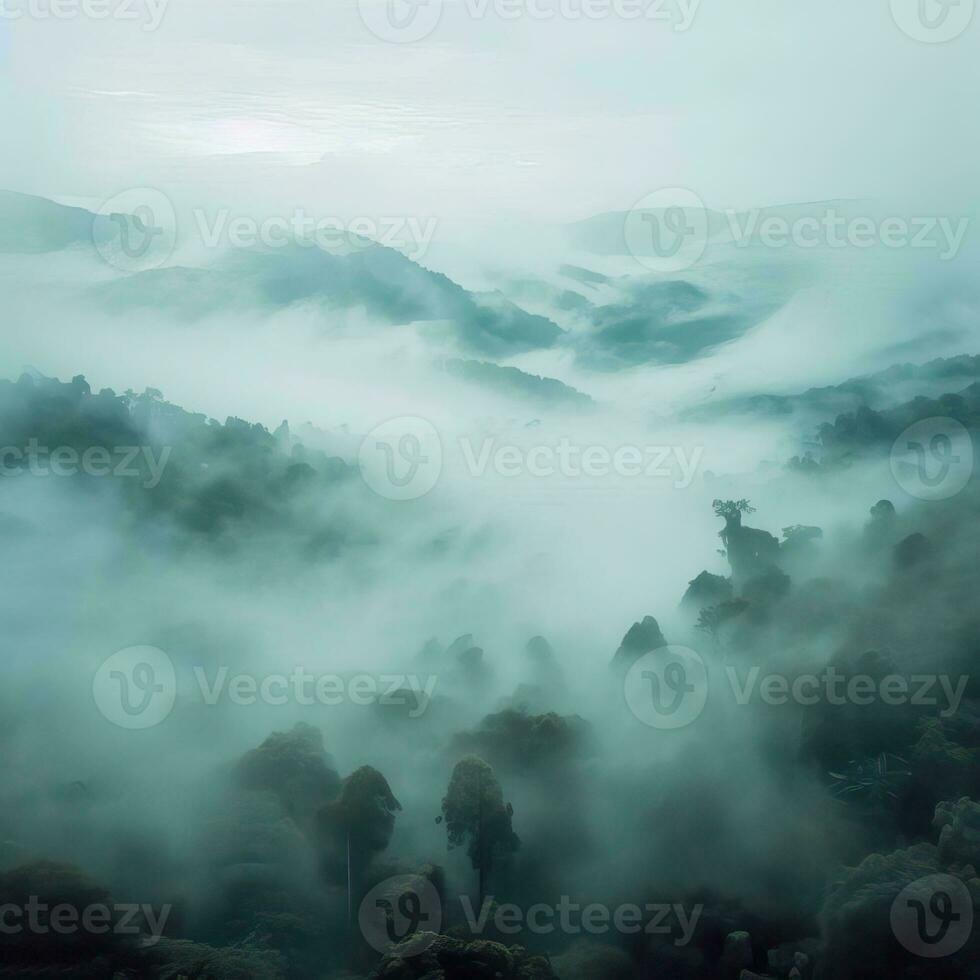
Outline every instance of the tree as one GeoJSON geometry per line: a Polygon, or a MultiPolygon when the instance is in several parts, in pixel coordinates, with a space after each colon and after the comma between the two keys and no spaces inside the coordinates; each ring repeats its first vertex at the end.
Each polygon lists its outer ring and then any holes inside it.
{"type": "Polygon", "coordinates": [[[870,519],[866,524],[864,530],[865,539],[874,547],[885,545],[891,540],[896,531],[897,517],[895,508],[892,502],[886,499],[881,499],[870,510],[870,519]]]}
{"type": "Polygon", "coordinates": [[[479,873],[479,900],[482,906],[486,879],[496,864],[510,857],[520,847],[520,841],[512,828],[513,807],[508,803],[504,803],[502,790],[491,767],[477,756],[467,756],[455,766],[442,806],[443,816],[437,822],[445,820],[450,850],[467,843],[467,854],[474,868],[479,873]]]}
{"type": "Polygon", "coordinates": [[[742,613],[750,604],[742,599],[734,599],[701,610],[696,628],[708,632],[717,646],[719,640],[719,632],[724,624],[742,613]]]}
{"type": "Polygon", "coordinates": [[[348,897],[348,926],[353,929],[353,908],[355,887],[364,869],[375,855],[384,851],[390,842],[395,823],[395,813],[402,809],[384,776],[373,767],[365,766],[358,769],[344,780],[339,798],[324,808],[320,814],[320,828],[327,841],[328,852],[325,863],[330,872],[339,877],[338,873],[345,869],[348,897]]]}
{"type": "Polygon", "coordinates": [[[486,716],[475,731],[458,734],[453,741],[454,748],[471,753],[476,752],[509,769],[537,770],[543,774],[551,774],[576,758],[588,744],[591,734],[591,726],[578,716],[563,717],[551,712],[535,715],[523,709],[508,708],[500,712],[486,716]]]}
{"type": "Polygon", "coordinates": [[[714,499],[713,504],[714,513],[726,520],[726,527],[733,525],[741,526],[741,515],[755,513],[756,508],[752,507],[747,499],[742,498],[737,500],[728,500],[714,499]]]}
{"type": "Polygon", "coordinates": [[[383,852],[388,846],[395,826],[395,813],[402,809],[384,776],[371,766],[364,766],[355,771],[343,781],[339,798],[325,807],[321,813],[321,827],[336,843],[340,843],[349,860],[362,867],[373,855],[383,852]]]}
{"type": "Polygon", "coordinates": [[[778,560],[780,542],[766,531],[742,526],[742,515],[756,512],[746,498],[735,500],[713,500],[714,513],[725,520],[725,526],[719,534],[725,547],[724,555],[728,558],[736,585],[761,572],[778,560]]]}
{"type": "Polygon", "coordinates": [[[821,528],[815,526],[799,525],[794,525],[781,529],[785,540],[784,545],[790,544],[794,545],[809,541],[816,540],[823,537],[823,532],[821,528]]]}
{"type": "Polygon", "coordinates": [[[325,749],[322,731],[301,721],[289,732],[274,732],[257,748],[246,753],[239,762],[236,770],[239,784],[244,788],[268,792],[277,798],[283,809],[304,831],[308,831],[319,809],[337,796],[340,780],[325,749]]]}

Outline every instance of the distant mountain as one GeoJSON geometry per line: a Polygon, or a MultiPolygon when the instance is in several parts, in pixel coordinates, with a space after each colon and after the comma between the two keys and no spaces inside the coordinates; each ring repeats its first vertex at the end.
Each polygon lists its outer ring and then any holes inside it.
{"type": "Polygon", "coordinates": [[[577,338],[579,360],[586,366],[600,370],[617,370],[647,363],[674,364],[687,362],[710,353],[715,348],[738,338],[777,309],[782,300],[778,292],[770,291],[769,299],[753,291],[740,296],[728,293],[717,294],[700,285],[685,280],[629,279],[620,289],[617,301],[593,308],[591,312],[591,332],[577,338]]]}
{"type": "Polygon", "coordinates": [[[562,288],[542,279],[519,278],[508,280],[501,284],[501,290],[509,298],[530,310],[536,310],[545,315],[551,315],[559,319],[581,316],[590,316],[593,304],[589,299],[574,290],[562,288]]]}
{"type": "Polygon", "coordinates": [[[560,267],[559,272],[561,275],[587,286],[594,288],[600,285],[605,285],[611,281],[610,277],[586,268],[565,264],[560,267]]]}
{"type": "MultiPolygon", "coordinates": [[[[299,241],[281,249],[231,250],[206,268],[174,266],[137,272],[89,289],[87,300],[102,310],[120,315],[138,310],[152,310],[190,321],[225,311],[274,311],[299,303],[317,303],[329,311],[361,311],[384,323],[430,322],[456,340],[462,349],[488,356],[506,356],[554,345],[564,333],[550,318],[527,312],[498,292],[472,293],[442,274],[424,268],[397,251],[351,235],[345,248],[329,252],[299,241]]],[[[48,253],[80,245],[92,246],[96,215],[83,209],[63,206],[43,198],[0,190],[0,253],[48,253]]]]}
{"type": "Polygon", "coordinates": [[[23,253],[36,254],[57,251],[81,244],[91,244],[95,215],[83,209],[64,206],[43,198],[0,189],[0,253],[23,253]]]}
{"type": "Polygon", "coordinates": [[[87,248],[96,257],[95,243],[106,243],[118,234],[119,223],[130,225],[132,229],[145,233],[145,229],[141,218],[133,214],[111,214],[112,220],[81,208],[62,205],[45,198],[0,189],[0,253],[15,254],[45,254],[77,247],[87,248]]]}
{"type": "Polygon", "coordinates": [[[239,250],[229,252],[205,270],[174,267],[143,272],[93,289],[90,298],[105,310],[120,314],[142,309],[172,313],[186,319],[196,319],[227,310],[273,311],[301,303],[319,303],[326,311],[361,311],[382,322],[392,324],[426,321],[437,323],[465,349],[491,356],[504,356],[552,346],[564,332],[549,319],[526,312],[499,293],[471,293],[441,274],[426,269],[395,250],[368,242],[361,246],[339,254],[297,244],[274,250],[239,250]]]}
{"type": "MultiPolygon", "coordinates": [[[[827,216],[838,215],[849,220],[858,217],[875,217],[876,207],[872,201],[837,199],[811,202],[790,203],[750,209],[736,209],[716,210],[706,208],[708,238],[713,243],[728,244],[742,240],[747,245],[757,241],[767,219],[777,219],[791,226],[802,219],[816,219],[822,222],[827,216]]],[[[606,256],[623,256],[632,254],[625,237],[626,222],[633,211],[601,213],[566,226],[565,234],[568,244],[579,250],[606,256]]],[[[644,210],[644,214],[665,216],[667,208],[644,210]]],[[[651,249],[645,254],[654,256],[651,238],[651,249]]],[[[689,208],[686,211],[691,217],[695,212],[689,208]]]]}
{"type": "Polygon", "coordinates": [[[798,394],[773,394],[763,393],[720,400],[687,410],[682,417],[692,421],[707,421],[739,415],[772,418],[782,418],[794,416],[832,418],[864,407],[879,411],[896,405],[917,395],[933,398],[980,380],[980,356],[961,355],[956,357],[935,359],[923,365],[901,364],[870,375],[847,380],[837,385],[812,388],[798,394]]]}
{"type": "Polygon", "coordinates": [[[557,323],[568,331],[563,344],[573,350],[580,366],[593,370],[612,372],[650,364],[682,364],[711,354],[717,347],[737,340],[784,305],[795,292],[812,282],[810,270],[782,263],[732,261],[714,264],[711,276],[692,270],[690,275],[671,277],[635,268],[631,274],[607,275],[585,267],[562,264],[552,276],[501,279],[501,288],[512,301],[557,323]]]}
{"type": "MultiPolygon", "coordinates": [[[[334,557],[346,549],[367,546],[376,537],[372,526],[358,524],[348,512],[322,514],[308,504],[355,491],[366,506],[376,501],[357,478],[357,470],[340,459],[279,437],[260,425],[229,417],[223,424],[165,401],[158,390],[118,394],[107,388],[95,394],[81,374],[64,383],[32,373],[25,373],[16,381],[0,379],[0,428],[4,445],[22,447],[34,438],[42,445],[68,447],[80,457],[92,447],[141,447],[141,453],[126,460],[139,479],[125,477],[116,468],[97,478],[81,470],[71,479],[91,492],[105,488],[126,509],[125,533],[135,540],[152,540],[154,548],[170,545],[181,551],[192,544],[219,549],[224,561],[240,548],[274,546],[284,559],[307,561],[334,557]]],[[[13,465],[24,468],[29,465],[21,454],[13,465]]]]}
{"type": "Polygon", "coordinates": [[[560,406],[586,408],[594,405],[592,397],[555,379],[530,374],[513,367],[497,365],[493,363],[473,360],[451,359],[443,364],[446,371],[453,376],[512,397],[560,406]]]}
{"type": "Polygon", "coordinates": [[[885,456],[893,449],[896,440],[909,426],[930,419],[953,419],[968,430],[976,452],[980,434],[980,382],[975,382],[956,392],[946,392],[932,399],[919,392],[911,400],[877,411],[864,405],[852,412],[839,414],[832,422],[824,422],[818,429],[818,450],[790,460],[787,465],[790,470],[809,475],[816,475],[847,468],[857,460],[885,456]]]}

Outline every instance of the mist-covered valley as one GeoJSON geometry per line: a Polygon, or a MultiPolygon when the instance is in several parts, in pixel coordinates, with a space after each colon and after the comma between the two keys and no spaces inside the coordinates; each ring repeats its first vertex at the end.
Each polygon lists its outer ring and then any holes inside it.
{"type": "Polygon", "coordinates": [[[720,257],[687,276],[636,270],[553,237],[551,271],[474,290],[380,245],[357,240],[340,255],[300,246],[219,256],[208,265],[110,273],[92,243],[57,240],[48,204],[17,198],[23,234],[2,259],[9,294],[3,380],[6,669],[3,691],[3,887],[9,910],[38,896],[40,928],[5,935],[13,975],[250,977],[365,976],[647,977],[969,975],[972,939],[928,975],[888,918],[895,894],[921,878],[949,875],[971,890],[978,776],[975,683],[976,494],[972,466],[980,404],[971,283],[948,274],[949,308],[894,318],[893,275],[907,297],[935,289],[927,262],[871,256],[880,277],[850,294],[867,330],[846,340],[833,297],[846,276],[831,256],[787,261],[719,245],[720,257]],[[45,914],[105,905],[113,928],[52,930],[45,914]],[[758,355],[774,334],[795,330],[800,350],[769,356],[767,385],[758,355]],[[819,322],[848,356],[806,350],[819,322]],[[898,361],[902,348],[938,355],[898,361]],[[49,234],[40,255],[23,245],[49,234]]]}
{"type": "Polygon", "coordinates": [[[204,980],[980,980],[980,487],[980,333],[975,136],[968,124],[976,78],[973,2],[737,6],[667,0],[634,19],[628,3],[337,0],[337,4],[168,0],[51,4],[0,0],[0,604],[4,635],[0,690],[0,978],[204,980]]]}

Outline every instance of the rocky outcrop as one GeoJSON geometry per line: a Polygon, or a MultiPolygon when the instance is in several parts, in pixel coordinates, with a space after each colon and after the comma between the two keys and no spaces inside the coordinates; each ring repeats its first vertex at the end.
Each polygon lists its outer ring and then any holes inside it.
{"type": "Polygon", "coordinates": [[[703,609],[719,605],[733,598],[733,587],[730,579],[703,570],[696,578],[690,581],[681,603],[681,608],[696,614],[703,609]]]}
{"type": "Polygon", "coordinates": [[[668,645],[657,622],[652,616],[647,616],[640,622],[634,623],[624,637],[613,658],[612,665],[614,670],[625,673],[638,660],[647,653],[668,645]]]}
{"type": "MultiPolygon", "coordinates": [[[[404,959],[399,956],[399,947],[394,948],[372,975],[372,980],[478,980],[559,980],[546,958],[529,954],[522,946],[509,947],[488,941],[463,942],[446,936],[434,936],[422,953],[404,959]]],[[[413,936],[409,941],[413,953],[418,947],[420,936],[413,936]]]]}

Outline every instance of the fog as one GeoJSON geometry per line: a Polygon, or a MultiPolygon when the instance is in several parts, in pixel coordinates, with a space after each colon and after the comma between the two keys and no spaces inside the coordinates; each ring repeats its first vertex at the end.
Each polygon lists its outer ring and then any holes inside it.
{"type": "Polygon", "coordinates": [[[972,980],[977,957],[980,688],[975,681],[980,350],[975,134],[964,122],[976,80],[975,23],[945,44],[924,43],[893,6],[666,3],[667,20],[504,17],[445,0],[438,26],[416,43],[388,44],[370,33],[381,4],[172,2],[140,7],[150,23],[0,13],[0,530],[4,653],[0,694],[0,937],[9,976],[176,980],[464,980],[758,980],[972,980]],[[24,927],[35,900],[76,910],[111,905],[113,930],[24,927]],[[606,928],[536,927],[534,911],[597,908],[606,928]],[[636,929],[615,916],[636,907],[636,929]],[[130,930],[116,918],[139,906],[130,930]]]}
{"type": "MultiPolygon", "coordinates": [[[[3,593],[9,646],[4,689],[4,828],[7,865],[43,858],[78,865],[121,900],[174,907],[174,934],[225,944],[221,911],[241,884],[243,853],[213,837],[256,833],[235,784],[238,760],[270,736],[305,721],[323,733],[332,766],[342,777],[365,765],[381,769],[402,807],[385,854],[366,882],[430,862],[445,867],[444,914],[461,920],[460,897],[478,904],[473,870],[434,821],[459,751],[454,740],[503,707],[580,716],[589,733],[571,756],[494,760],[522,847],[494,887],[518,902],[693,902],[708,894],[739,905],[744,922],[764,922],[773,942],[799,934],[820,898],[826,863],[853,860],[858,848],[844,816],[828,805],[819,770],[793,768],[803,708],[735,703],[726,668],[816,672],[853,641],[853,615],[821,621],[813,636],[786,633],[798,612],[772,610],[739,641],[712,639],[678,603],[700,570],[727,576],[712,500],[749,497],[769,530],[805,523],[825,529],[820,549],[799,568],[785,560],[801,602],[820,580],[863,591],[882,589],[887,567],[866,547],[861,529],[875,500],[894,497],[909,529],[921,527],[920,503],[899,494],[887,458],[859,462],[829,484],[781,467],[817,444],[812,416],[698,415],[707,405],[750,393],[786,394],[890,366],[900,344],[928,343],[931,354],[947,353],[922,320],[893,312],[931,289],[926,262],[876,254],[866,286],[855,286],[830,259],[805,268],[725,249],[688,278],[734,296],[776,272],[799,289],[769,286],[782,304],[738,339],[682,364],[593,371],[576,354],[577,323],[557,347],[510,358],[512,364],[591,394],[593,403],[564,407],[485,388],[445,368],[467,346],[425,323],[390,325],[357,310],[333,318],[316,303],[205,316],[178,324],[165,310],[106,311],[100,289],[112,283],[84,251],[5,262],[10,301],[2,359],[63,380],[82,372],[94,390],[159,388],[168,402],[216,419],[241,418],[273,430],[288,419],[291,441],[361,467],[366,436],[389,419],[421,418],[437,433],[443,465],[433,488],[416,500],[386,500],[368,471],[327,492],[309,490],[289,504],[301,522],[341,522],[344,546],[312,562],[272,528],[227,525],[218,538],[171,539],[165,513],[134,527],[130,501],[118,485],[81,487],[59,478],[5,480],[3,514],[12,522],[3,593]],[[669,642],[697,649],[709,665],[710,689],[705,713],[680,732],[657,732],[625,710],[622,679],[609,662],[630,625],[652,614],[669,642]],[[133,732],[103,718],[92,684],[109,655],[141,644],[163,650],[176,667],[177,703],[161,724],[133,732]],[[408,717],[392,723],[377,704],[303,704],[317,677],[329,674],[411,689],[408,717]],[[311,678],[305,693],[234,700],[235,675],[292,677],[299,668],[311,678]],[[635,447],[643,472],[583,472],[581,452],[635,447]],[[554,647],[554,662],[534,666],[523,648],[540,634],[554,647]],[[455,660],[468,644],[484,650],[482,665],[455,660]],[[578,453],[564,469],[557,451],[563,441],[578,453]],[[455,655],[438,652],[468,633],[455,655]],[[901,303],[888,285],[903,277],[901,303]]],[[[275,860],[337,967],[344,966],[345,889],[318,876],[316,851],[299,836],[275,860]]],[[[181,453],[181,435],[160,416],[146,436],[181,453]]],[[[948,319],[949,353],[968,343],[948,319]]],[[[937,669],[928,650],[913,656],[914,669],[937,669]]],[[[969,284],[946,275],[949,282],[970,302],[969,284]]],[[[551,268],[583,255],[555,253],[551,268]]]]}

